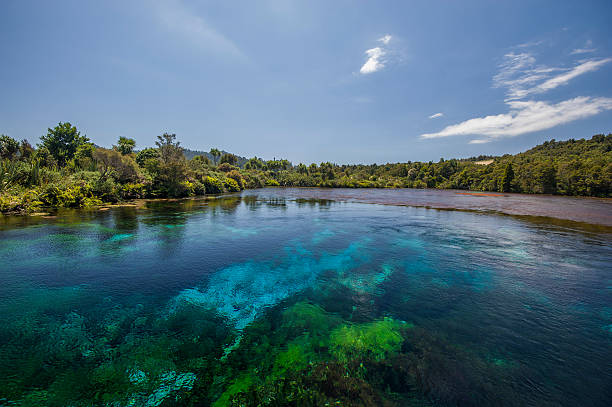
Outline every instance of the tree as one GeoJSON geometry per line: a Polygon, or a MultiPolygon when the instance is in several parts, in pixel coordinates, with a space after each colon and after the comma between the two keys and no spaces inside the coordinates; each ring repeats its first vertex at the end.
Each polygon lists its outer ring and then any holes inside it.
{"type": "Polygon", "coordinates": [[[31,144],[29,143],[27,139],[23,139],[20,143],[19,148],[20,155],[22,159],[28,159],[32,157],[35,151],[31,144]]]}
{"type": "Polygon", "coordinates": [[[127,155],[132,153],[136,144],[135,140],[133,139],[120,136],[116,147],[114,148],[118,151],[123,155],[127,155]]]}
{"type": "Polygon", "coordinates": [[[252,157],[254,158],[250,158],[244,166],[245,169],[250,169],[255,170],[263,168],[264,164],[264,162],[260,159],[256,157],[252,157]]]}
{"type": "Polygon", "coordinates": [[[237,161],[237,157],[235,155],[228,153],[224,153],[221,158],[220,163],[227,163],[231,165],[236,165],[237,161]]]}
{"type": "Polygon", "coordinates": [[[93,143],[88,142],[80,145],[75,153],[74,159],[75,163],[82,168],[87,168],[95,165],[93,158],[94,153],[96,149],[93,143]]]}
{"type": "Polygon", "coordinates": [[[190,192],[188,186],[187,188],[189,171],[184,154],[179,142],[176,141],[176,135],[165,133],[161,136],[158,136],[156,143],[159,153],[159,164],[155,170],[153,182],[159,193],[166,196],[177,197],[188,195],[190,192]]]}
{"type": "Polygon", "coordinates": [[[19,142],[9,136],[5,135],[0,135],[0,159],[14,159],[19,151],[19,142]]]}
{"type": "Polygon", "coordinates": [[[300,174],[304,175],[308,173],[308,167],[302,163],[301,163],[296,167],[296,171],[300,174]]]}
{"type": "Polygon", "coordinates": [[[137,162],[139,166],[144,167],[147,160],[154,159],[159,159],[160,155],[158,149],[154,148],[147,148],[140,151],[136,154],[136,162],[137,162]]]}
{"type": "Polygon", "coordinates": [[[180,146],[180,142],[176,141],[176,135],[174,134],[165,133],[161,136],[157,136],[158,140],[154,143],[157,145],[160,157],[163,163],[168,163],[177,162],[185,159],[182,148],[180,146]]]}
{"type": "Polygon", "coordinates": [[[512,166],[513,165],[509,162],[506,166],[504,172],[502,179],[501,178],[500,192],[510,192],[511,190],[511,184],[514,178],[514,172],[512,166]]]}
{"type": "Polygon", "coordinates": [[[221,151],[216,148],[211,148],[210,153],[213,157],[214,162],[215,166],[217,163],[217,159],[220,155],[221,157],[221,151]]]}
{"type": "Polygon", "coordinates": [[[206,166],[210,165],[210,161],[208,157],[203,155],[196,155],[191,161],[199,166],[206,166]]]}
{"type": "Polygon", "coordinates": [[[60,165],[63,166],[74,157],[78,147],[82,144],[89,142],[89,140],[86,136],[82,136],[75,126],[73,126],[68,122],[64,123],[60,122],[54,129],[49,128],[47,134],[41,137],[41,147],[45,147],[60,165]]]}
{"type": "Polygon", "coordinates": [[[109,176],[111,176],[121,183],[136,181],[138,178],[138,172],[136,164],[132,157],[123,155],[118,151],[111,149],[97,148],[93,153],[93,157],[97,162],[100,168],[102,178],[109,176]]]}

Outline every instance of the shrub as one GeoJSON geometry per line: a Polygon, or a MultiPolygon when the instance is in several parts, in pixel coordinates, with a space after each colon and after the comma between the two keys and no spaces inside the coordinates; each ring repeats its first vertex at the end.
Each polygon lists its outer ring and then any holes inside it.
{"type": "Polygon", "coordinates": [[[237,192],[241,190],[240,186],[239,185],[235,179],[231,178],[227,178],[224,183],[225,183],[225,187],[226,187],[228,191],[233,192],[237,192]]]}
{"type": "Polygon", "coordinates": [[[55,185],[50,185],[46,186],[40,196],[40,200],[45,206],[76,208],[103,204],[101,200],[93,195],[91,188],[86,184],[81,185],[71,185],[67,186],[55,185]]]}
{"type": "Polygon", "coordinates": [[[224,192],[223,183],[218,179],[213,177],[208,176],[204,177],[203,182],[205,189],[205,193],[208,194],[216,194],[224,192]]]}
{"type": "Polygon", "coordinates": [[[127,183],[121,187],[121,197],[125,199],[133,199],[144,198],[146,195],[146,185],[143,183],[127,183]]]}
{"type": "Polygon", "coordinates": [[[235,180],[241,189],[244,189],[245,182],[243,177],[239,171],[235,170],[231,170],[231,171],[227,173],[227,177],[235,180]]]}
{"type": "Polygon", "coordinates": [[[225,172],[229,172],[238,168],[226,162],[223,163],[222,163],[216,168],[220,171],[225,172]]]}

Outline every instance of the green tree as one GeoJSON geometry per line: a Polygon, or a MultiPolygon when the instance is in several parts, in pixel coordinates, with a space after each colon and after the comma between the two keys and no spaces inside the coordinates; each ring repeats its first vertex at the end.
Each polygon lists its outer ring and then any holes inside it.
{"type": "Polygon", "coordinates": [[[217,165],[217,160],[221,155],[221,151],[216,148],[211,148],[210,153],[213,156],[214,164],[217,165]]]}
{"type": "Polygon", "coordinates": [[[17,154],[19,151],[19,142],[9,136],[5,135],[0,135],[0,159],[12,159],[16,158],[17,154]]]}
{"type": "Polygon", "coordinates": [[[157,145],[161,161],[164,163],[168,163],[177,162],[185,159],[182,148],[180,146],[180,142],[176,141],[176,135],[174,134],[165,133],[161,136],[157,136],[158,140],[154,143],[157,145]]]}
{"type": "Polygon", "coordinates": [[[49,128],[47,134],[41,137],[41,147],[46,148],[55,159],[60,166],[64,166],[67,162],[73,158],[79,146],[85,143],[89,142],[89,140],[86,136],[82,136],[75,126],[73,126],[68,122],[64,123],[60,122],[54,129],[49,128]]]}
{"type": "Polygon", "coordinates": [[[152,159],[156,160],[159,159],[160,155],[158,149],[154,148],[147,148],[140,151],[136,154],[136,161],[138,165],[144,168],[145,166],[146,161],[152,159]]]}
{"type": "Polygon", "coordinates": [[[95,146],[91,143],[88,142],[80,145],[75,153],[74,160],[76,165],[77,165],[81,168],[87,168],[93,166],[95,171],[95,163],[93,160],[94,151],[96,150],[95,146]]]}
{"type": "Polygon", "coordinates": [[[252,157],[254,158],[250,158],[244,166],[245,169],[257,170],[263,168],[264,164],[262,160],[256,157],[252,157]]]}
{"type": "Polygon", "coordinates": [[[139,178],[136,163],[132,157],[123,155],[116,150],[110,149],[98,148],[94,151],[93,156],[99,166],[101,174],[101,178],[105,178],[111,176],[120,183],[124,183],[136,181],[139,178]]]}
{"type": "Polygon", "coordinates": [[[154,175],[153,183],[159,193],[164,196],[178,197],[190,194],[189,187],[189,171],[183,151],[180,146],[180,142],[176,141],[176,134],[165,133],[161,136],[158,136],[156,143],[159,153],[159,164],[154,175]]]}
{"type": "Polygon", "coordinates": [[[504,172],[500,185],[500,191],[503,192],[510,192],[511,190],[511,184],[514,178],[514,172],[512,166],[513,165],[509,162],[506,166],[504,172]]]}
{"type": "Polygon", "coordinates": [[[237,161],[237,157],[234,154],[226,153],[224,154],[223,154],[220,160],[220,163],[227,163],[231,165],[236,165],[237,161]]]}
{"type": "Polygon", "coordinates": [[[123,155],[127,155],[132,153],[135,147],[136,143],[134,139],[129,138],[121,136],[120,136],[116,147],[114,148],[118,151],[123,155]]]}
{"type": "Polygon", "coordinates": [[[35,151],[31,144],[25,139],[23,139],[20,143],[19,148],[19,152],[22,159],[30,159],[33,155],[35,151]]]}

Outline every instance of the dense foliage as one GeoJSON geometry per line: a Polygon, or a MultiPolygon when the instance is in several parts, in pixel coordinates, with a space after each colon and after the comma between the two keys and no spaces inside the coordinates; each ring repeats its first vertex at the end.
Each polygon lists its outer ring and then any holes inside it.
{"type": "Polygon", "coordinates": [[[20,142],[6,135],[0,135],[0,213],[34,211],[40,207],[81,207],[138,198],[183,197],[236,191],[267,186],[374,188],[447,188],[486,191],[557,194],[608,197],[612,196],[612,135],[596,135],[588,140],[549,141],[518,155],[444,160],[434,163],[413,162],[376,165],[337,165],[330,162],[294,165],[285,159],[266,161],[256,157],[247,159],[213,148],[206,154],[183,149],[173,133],[157,136],[156,147],[135,152],[136,142],[132,139],[121,137],[112,149],[96,147],[71,124],[61,122],[41,137],[41,143],[34,149],[26,139],[20,142]]]}

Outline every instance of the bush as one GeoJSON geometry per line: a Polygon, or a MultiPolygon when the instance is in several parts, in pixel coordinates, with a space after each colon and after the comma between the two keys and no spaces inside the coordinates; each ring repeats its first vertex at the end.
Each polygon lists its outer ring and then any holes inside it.
{"type": "Polygon", "coordinates": [[[137,199],[146,197],[146,185],[143,183],[129,183],[121,186],[121,197],[124,199],[137,199]]]}
{"type": "Polygon", "coordinates": [[[225,186],[229,192],[239,192],[241,189],[239,185],[235,179],[231,178],[227,178],[225,181],[225,186]]]}
{"type": "Polygon", "coordinates": [[[237,167],[235,167],[232,165],[226,162],[225,163],[221,163],[217,168],[219,171],[226,172],[226,173],[237,169],[237,167]]]}
{"type": "Polygon", "coordinates": [[[205,195],[206,193],[206,189],[205,184],[197,180],[196,179],[193,183],[193,191],[195,195],[205,195]]]}
{"type": "Polygon", "coordinates": [[[267,186],[271,186],[275,187],[280,186],[279,182],[272,178],[270,178],[266,180],[265,185],[267,186]]]}
{"type": "Polygon", "coordinates": [[[243,177],[239,171],[235,170],[231,170],[231,171],[227,173],[227,177],[235,180],[241,189],[244,189],[245,182],[243,177]]]}
{"type": "Polygon", "coordinates": [[[205,189],[205,193],[208,194],[216,194],[224,192],[223,183],[218,179],[213,177],[208,176],[204,177],[203,182],[205,189]]]}
{"type": "Polygon", "coordinates": [[[93,195],[92,189],[86,184],[80,185],[71,185],[67,186],[57,185],[49,185],[45,187],[40,195],[40,200],[44,206],[75,208],[98,205],[102,205],[102,201],[93,195]]]}

